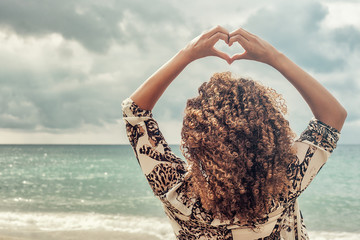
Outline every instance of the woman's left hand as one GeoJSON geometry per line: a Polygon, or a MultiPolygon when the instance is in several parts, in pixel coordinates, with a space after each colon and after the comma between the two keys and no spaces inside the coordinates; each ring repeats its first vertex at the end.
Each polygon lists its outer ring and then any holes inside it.
{"type": "Polygon", "coordinates": [[[220,39],[227,43],[228,45],[229,41],[229,32],[224,28],[220,26],[217,26],[208,31],[205,32],[191,41],[183,50],[189,58],[190,63],[191,62],[197,59],[203,58],[209,56],[216,56],[222,58],[230,64],[232,60],[230,56],[223,52],[218,50],[214,46],[220,39]]]}

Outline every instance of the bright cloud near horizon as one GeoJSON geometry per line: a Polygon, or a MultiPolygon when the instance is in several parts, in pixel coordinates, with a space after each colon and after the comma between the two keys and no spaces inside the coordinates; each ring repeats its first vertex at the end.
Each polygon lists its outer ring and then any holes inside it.
{"type": "MultiPolygon", "coordinates": [[[[216,25],[222,25],[230,31],[243,27],[268,41],[315,77],[335,95],[348,111],[348,118],[342,132],[341,144],[359,144],[360,122],[360,1],[313,0],[297,1],[277,0],[247,1],[243,0],[221,1],[167,1],[163,0],[145,1],[106,1],[84,0],[45,1],[1,0],[0,8],[0,144],[127,144],[121,110],[121,102],[127,97],[148,77],[191,40],[202,32],[216,25]]],[[[287,99],[290,124],[299,135],[313,115],[295,89],[275,70],[263,64],[247,61],[238,61],[230,65],[218,58],[209,57],[193,63],[175,80],[162,97],[153,111],[166,138],[172,144],[179,143],[183,112],[187,99],[196,95],[198,86],[209,79],[214,72],[231,71],[237,76],[250,77],[274,88],[287,99]]],[[[230,54],[242,50],[239,46],[229,49],[219,42],[216,46],[230,54]]]]}

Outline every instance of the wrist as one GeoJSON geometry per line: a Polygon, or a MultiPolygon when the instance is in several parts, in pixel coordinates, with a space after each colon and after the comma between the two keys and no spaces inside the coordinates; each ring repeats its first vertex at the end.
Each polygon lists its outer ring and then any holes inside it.
{"type": "Polygon", "coordinates": [[[178,57],[181,61],[182,62],[187,65],[188,64],[192,62],[197,59],[193,56],[193,55],[192,51],[190,49],[184,48],[185,49],[181,49],[176,55],[176,57],[178,57]]]}
{"type": "Polygon", "coordinates": [[[284,54],[278,51],[275,53],[274,53],[271,59],[268,64],[278,70],[280,70],[284,64],[285,62],[289,60],[284,54]]]}

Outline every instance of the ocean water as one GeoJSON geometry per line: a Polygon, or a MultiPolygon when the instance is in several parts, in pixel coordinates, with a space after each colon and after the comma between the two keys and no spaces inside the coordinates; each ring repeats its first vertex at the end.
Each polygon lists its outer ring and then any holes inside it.
{"type": "MultiPolygon", "coordinates": [[[[130,146],[120,145],[0,145],[0,235],[15,236],[27,239],[147,239],[151,240],[174,239],[172,231],[159,202],[153,195],[140,169],[130,146]]],[[[360,239],[360,173],[359,169],[360,155],[360,145],[340,145],[312,183],[300,198],[300,205],[311,239],[360,239]]],[[[180,155],[179,146],[172,146],[173,151],[180,155]]]]}

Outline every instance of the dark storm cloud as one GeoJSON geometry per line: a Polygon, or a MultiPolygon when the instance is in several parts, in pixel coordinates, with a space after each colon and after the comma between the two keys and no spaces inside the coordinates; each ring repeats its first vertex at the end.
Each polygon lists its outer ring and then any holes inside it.
{"type": "Polygon", "coordinates": [[[11,88],[7,87],[2,87],[0,90],[0,127],[6,128],[23,129],[34,129],[38,121],[36,109],[33,105],[24,98],[23,97],[19,97],[13,92],[11,88]]]}
{"type": "MultiPolygon", "coordinates": [[[[75,129],[85,124],[100,126],[109,123],[113,123],[121,117],[120,104],[125,95],[121,96],[122,90],[139,83],[120,78],[116,83],[91,83],[92,79],[96,78],[104,72],[112,72],[122,70],[121,76],[127,76],[126,72],[132,60],[131,55],[120,55],[109,64],[106,59],[106,50],[114,44],[120,46],[134,43],[140,51],[154,51],[151,47],[157,47],[153,42],[161,44],[166,43],[170,46],[176,43],[176,26],[186,23],[172,6],[165,1],[152,1],[150,6],[142,1],[42,1],[38,0],[30,1],[6,0],[0,2],[0,29],[10,29],[20,36],[42,38],[48,34],[55,33],[59,34],[68,40],[75,40],[89,50],[98,52],[99,61],[96,56],[91,56],[94,63],[89,72],[66,65],[67,60],[73,60],[75,49],[63,44],[56,47],[56,51],[48,54],[49,59],[56,57],[60,59],[61,65],[49,68],[46,59],[41,70],[31,68],[31,63],[22,65],[12,62],[13,69],[0,69],[0,76],[0,108],[0,127],[5,128],[34,129],[39,127],[46,130],[67,129],[75,129]]],[[[25,52],[18,52],[19,60],[28,54],[25,52]]],[[[146,68],[141,71],[147,73],[146,68]]]]}
{"type": "Polygon", "coordinates": [[[165,1],[152,1],[150,7],[142,1],[84,1],[61,0],[63,1],[41,0],[24,1],[22,0],[2,0],[0,3],[0,26],[12,29],[21,35],[28,35],[39,36],[51,33],[60,33],[64,38],[77,41],[84,45],[88,49],[99,52],[106,50],[113,42],[122,43],[131,40],[141,43],[143,39],[139,36],[144,36],[144,32],[136,28],[135,22],[129,22],[126,32],[117,25],[122,21],[127,11],[148,24],[149,29],[145,29],[145,34],[149,34],[162,22],[172,23],[181,22],[181,18],[169,4],[165,1]]]}
{"type": "MultiPolygon", "coordinates": [[[[324,32],[320,27],[321,22],[323,21],[328,13],[327,9],[319,3],[313,2],[288,2],[282,4],[276,8],[264,8],[260,10],[248,20],[246,26],[248,27],[273,44],[282,51],[286,52],[293,59],[302,66],[320,72],[333,71],[341,69],[345,65],[345,60],[340,58],[333,59],[328,56],[328,49],[324,49],[324,45],[328,44],[333,32],[324,32]]],[[[332,44],[337,45],[333,41],[332,44]]]]}
{"type": "Polygon", "coordinates": [[[359,30],[352,26],[347,26],[339,28],[333,33],[334,42],[335,41],[338,45],[339,47],[344,48],[345,51],[360,51],[360,32],[359,30]]]}
{"type": "Polygon", "coordinates": [[[73,129],[85,124],[97,125],[101,126],[105,123],[113,123],[122,116],[119,107],[122,99],[115,97],[120,91],[114,86],[110,86],[105,83],[90,84],[83,80],[84,76],[80,73],[72,72],[69,70],[68,72],[52,73],[52,77],[46,74],[34,74],[30,72],[0,74],[0,83],[3,87],[0,90],[0,127],[8,128],[34,129],[37,127],[48,129],[73,129]],[[78,79],[68,81],[69,88],[64,78],[78,76],[78,79]]]}
{"type": "Polygon", "coordinates": [[[117,118],[118,120],[121,116],[119,109],[120,104],[120,100],[115,100],[113,95],[109,100],[109,95],[103,95],[103,91],[98,87],[84,87],[82,92],[77,89],[60,92],[53,91],[45,93],[43,92],[34,96],[29,96],[34,103],[34,105],[38,106],[40,115],[40,120],[39,124],[45,128],[52,129],[60,129],[77,128],[84,124],[98,125],[102,125],[105,123],[114,123],[117,118]]]}
{"type": "MultiPolygon", "coordinates": [[[[76,40],[80,42],[88,48],[96,51],[100,51],[106,49],[112,39],[120,34],[113,29],[116,22],[114,18],[114,14],[108,9],[101,6],[86,6],[83,14],[77,13],[75,7],[83,7],[79,2],[71,1],[46,1],[36,0],[32,1],[10,0],[0,1],[0,19],[1,25],[11,28],[21,35],[42,35],[55,32],[61,34],[66,38],[76,40]],[[96,7],[96,12],[94,11],[93,7],[96,7]]],[[[121,18],[121,14],[119,14],[118,19],[121,18]]]]}

